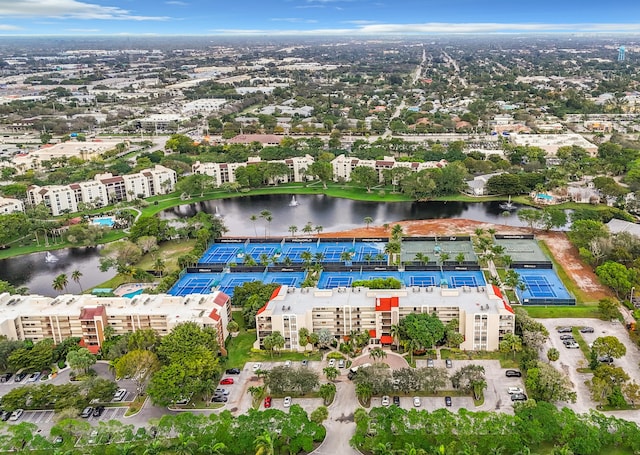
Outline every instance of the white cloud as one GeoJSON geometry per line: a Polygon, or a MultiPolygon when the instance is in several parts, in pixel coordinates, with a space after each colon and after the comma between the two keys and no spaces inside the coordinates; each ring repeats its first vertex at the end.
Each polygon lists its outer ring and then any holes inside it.
{"type": "Polygon", "coordinates": [[[0,31],[21,30],[20,29],[22,28],[14,25],[4,24],[0,24],[0,31]]]}
{"type": "Polygon", "coordinates": [[[165,4],[169,5],[182,6],[186,6],[190,5],[186,2],[178,0],[168,0],[170,1],[165,1],[165,4]]]}
{"type": "Polygon", "coordinates": [[[513,33],[556,33],[581,32],[640,33],[640,23],[616,24],[572,23],[560,24],[532,23],[435,23],[409,24],[386,24],[355,20],[346,22],[357,26],[353,28],[319,29],[299,30],[258,30],[224,29],[212,30],[212,32],[220,34],[236,34],[240,35],[265,34],[288,35],[407,35],[434,34],[462,34],[513,33]]]}
{"type": "Polygon", "coordinates": [[[132,20],[136,21],[157,20],[167,20],[167,17],[144,16],[136,15],[127,10],[118,7],[104,6],[88,3],[76,0],[0,0],[0,16],[29,17],[45,17],[63,19],[83,19],[106,20],[132,20]]]}
{"type": "Polygon", "coordinates": [[[102,31],[99,29],[92,29],[72,28],[68,28],[70,29],[65,29],[66,31],[74,33],[96,33],[102,31]]]}
{"type": "Polygon", "coordinates": [[[319,21],[311,19],[295,18],[272,18],[271,21],[279,22],[300,23],[316,23],[319,21]]]}

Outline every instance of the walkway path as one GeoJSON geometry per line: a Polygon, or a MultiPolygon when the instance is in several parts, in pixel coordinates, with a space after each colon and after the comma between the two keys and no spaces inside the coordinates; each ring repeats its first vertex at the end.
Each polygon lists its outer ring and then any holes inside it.
{"type": "Polygon", "coordinates": [[[344,377],[341,382],[336,383],[337,391],[333,403],[329,407],[329,416],[325,423],[326,431],[327,429],[325,440],[312,454],[321,455],[356,455],[361,453],[350,446],[350,440],[355,433],[356,425],[354,421],[353,414],[358,402],[355,393],[355,387],[344,377]]]}

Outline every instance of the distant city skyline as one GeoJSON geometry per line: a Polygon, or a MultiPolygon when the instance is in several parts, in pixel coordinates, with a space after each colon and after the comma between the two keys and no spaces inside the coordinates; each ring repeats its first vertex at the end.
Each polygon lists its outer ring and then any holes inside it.
{"type": "Polygon", "coordinates": [[[573,0],[560,1],[540,0],[532,4],[498,0],[490,3],[471,0],[373,0],[252,0],[223,2],[210,0],[0,0],[0,35],[188,35],[357,35],[370,36],[469,33],[640,33],[640,22],[632,23],[627,20],[640,18],[640,3],[632,0],[616,0],[604,3],[573,0]]]}

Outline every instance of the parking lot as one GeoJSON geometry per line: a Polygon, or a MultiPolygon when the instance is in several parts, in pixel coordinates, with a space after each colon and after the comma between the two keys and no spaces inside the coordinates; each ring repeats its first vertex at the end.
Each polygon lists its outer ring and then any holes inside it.
{"type": "Polygon", "coordinates": [[[567,403],[566,405],[578,412],[583,413],[595,408],[596,404],[590,399],[590,391],[584,383],[592,377],[592,373],[579,373],[576,369],[588,367],[589,360],[584,355],[581,349],[567,349],[560,339],[561,334],[557,332],[557,328],[567,326],[582,327],[586,326],[595,328],[593,333],[580,333],[587,344],[592,343],[596,338],[604,336],[614,336],[627,347],[627,354],[619,359],[615,359],[613,365],[620,367],[630,376],[631,380],[640,381],[640,353],[629,337],[627,330],[624,325],[617,321],[613,322],[596,319],[584,319],[580,320],[572,319],[538,319],[546,327],[550,335],[542,355],[543,360],[546,360],[546,351],[553,346],[560,351],[560,360],[551,364],[568,375],[577,394],[577,400],[575,404],[567,403]]]}

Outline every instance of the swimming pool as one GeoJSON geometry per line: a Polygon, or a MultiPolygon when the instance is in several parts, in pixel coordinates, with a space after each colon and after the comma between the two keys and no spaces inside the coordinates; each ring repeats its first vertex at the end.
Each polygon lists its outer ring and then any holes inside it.
{"type": "Polygon", "coordinates": [[[91,222],[92,224],[97,225],[108,227],[112,227],[115,223],[115,218],[111,216],[107,217],[103,217],[93,218],[91,222]]]}

